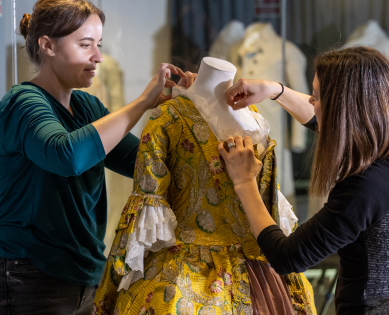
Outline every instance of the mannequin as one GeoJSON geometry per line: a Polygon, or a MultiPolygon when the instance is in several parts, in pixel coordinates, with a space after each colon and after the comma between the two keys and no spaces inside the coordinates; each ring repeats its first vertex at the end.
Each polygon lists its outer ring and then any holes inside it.
{"type": "MultiPolygon", "coordinates": [[[[184,94],[190,98],[219,141],[226,141],[228,137],[233,136],[242,136],[240,137],[251,136],[253,144],[257,144],[257,152],[260,157],[268,147],[268,136],[270,131],[270,127],[268,123],[260,114],[253,112],[246,108],[235,111],[226,103],[225,94],[228,88],[232,86],[237,69],[234,65],[227,61],[210,57],[205,57],[202,60],[196,80],[187,91],[181,88],[174,88],[173,97],[184,94]]],[[[289,235],[293,227],[298,220],[294,213],[290,204],[278,189],[279,208],[281,213],[280,220],[280,227],[286,235],[289,235]]]]}
{"type": "Polygon", "coordinates": [[[387,35],[384,31],[380,26],[378,22],[374,20],[370,20],[364,25],[358,27],[348,39],[346,43],[342,48],[345,48],[359,46],[364,46],[371,47],[378,50],[386,56],[389,57],[389,39],[387,35]]]}
{"type": "Polygon", "coordinates": [[[180,92],[189,95],[191,92],[196,99],[192,101],[212,130],[219,141],[226,141],[229,136],[235,136],[239,135],[243,137],[247,135],[251,137],[254,144],[258,144],[258,153],[261,154],[267,147],[267,137],[270,130],[270,126],[262,116],[253,112],[246,108],[235,111],[226,103],[225,96],[225,91],[232,86],[234,77],[237,70],[234,65],[226,61],[220,59],[209,57],[204,57],[201,63],[198,75],[196,80],[188,90],[189,94],[178,89],[173,93],[178,96],[180,92]]]}
{"type": "Polygon", "coordinates": [[[231,46],[235,43],[240,40],[244,37],[245,30],[245,26],[243,22],[237,20],[233,20],[228,23],[220,32],[211,47],[208,54],[212,57],[219,58],[225,60],[231,60],[230,52],[231,50],[231,46]]]}
{"type": "MultiPolygon", "coordinates": [[[[198,75],[195,81],[188,90],[203,97],[207,102],[212,104],[216,102],[220,103],[220,107],[224,110],[225,100],[225,91],[233,84],[233,80],[237,69],[233,64],[220,59],[210,57],[206,57],[202,59],[198,75]]],[[[222,114],[222,111],[218,112],[222,114]]]]}
{"type": "Polygon", "coordinates": [[[260,125],[261,121],[253,105],[249,108],[255,115],[251,116],[245,111],[231,112],[224,100],[224,92],[231,85],[236,69],[230,63],[212,58],[205,58],[201,64],[196,81],[189,90],[173,89],[173,99],[155,109],[142,133],[134,175],[134,189],[122,213],[101,283],[96,293],[94,314],[102,315],[106,313],[123,314],[249,314],[264,310],[264,314],[294,314],[296,309],[312,314],[316,314],[310,285],[302,274],[292,274],[282,278],[272,270],[258,247],[217,148],[219,141],[216,135],[223,128],[233,129],[240,134],[250,132],[264,139],[262,156],[263,170],[258,179],[258,186],[265,204],[278,224],[284,224],[287,233],[291,232],[296,220],[289,204],[285,204],[279,199],[273,155],[275,143],[268,140],[267,131],[260,125]],[[203,116],[212,107],[212,114],[209,121],[203,116]],[[259,281],[249,281],[253,277],[259,281]],[[240,121],[241,114],[246,118],[240,121]]]}

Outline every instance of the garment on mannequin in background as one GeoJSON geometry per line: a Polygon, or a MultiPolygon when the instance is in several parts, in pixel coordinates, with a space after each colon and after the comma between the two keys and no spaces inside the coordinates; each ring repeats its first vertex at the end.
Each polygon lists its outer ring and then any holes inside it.
{"type": "Polygon", "coordinates": [[[342,48],[346,48],[358,46],[365,46],[373,48],[381,52],[387,57],[389,57],[389,38],[385,32],[380,26],[378,22],[374,20],[369,20],[366,24],[359,27],[351,34],[346,43],[342,48]]]}
{"type": "Polygon", "coordinates": [[[232,46],[243,38],[245,33],[245,27],[244,23],[237,20],[233,20],[228,23],[220,32],[218,36],[212,45],[209,51],[209,55],[212,57],[219,58],[224,60],[231,61],[231,57],[230,55],[232,46]]]}
{"type": "MultiPolygon", "coordinates": [[[[111,113],[125,105],[123,81],[123,73],[118,63],[111,57],[109,55],[103,54],[103,63],[97,64],[96,75],[93,79],[91,86],[82,90],[97,97],[111,113]]],[[[110,247],[114,239],[117,221],[130,192],[131,191],[127,188],[132,186],[132,179],[126,177],[116,173],[108,169],[105,169],[105,173],[107,189],[107,207],[108,211],[107,218],[107,227],[104,242],[106,246],[105,255],[108,256],[110,247]]]]}
{"type": "MultiPolygon", "coordinates": [[[[241,78],[250,79],[261,79],[279,82],[284,84],[297,91],[304,93],[309,94],[309,90],[306,78],[306,58],[296,45],[288,41],[286,43],[286,78],[287,82],[284,82],[283,75],[282,52],[282,39],[277,34],[270,23],[262,23],[258,22],[251,25],[247,28],[243,39],[233,45],[231,49],[231,61],[238,69],[235,79],[235,82],[241,78]]],[[[285,196],[289,199],[295,195],[292,162],[292,158],[290,149],[300,152],[306,149],[306,128],[292,118],[291,135],[289,142],[287,137],[282,135],[282,116],[283,111],[282,107],[273,101],[267,99],[256,105],[257,109],[269,123],[271,127],[270,136],[278,144],[275,150],[276,151],[278,170],[278,180],[285,196]],[[284,137],[285,141],[282,149],[282,140],[284,137]],[[282,153],[284,153],[284,161],[282,161],[282,153]]]]}
{"type": "MultiPolygon", "coordinates": [[[[266,310],[264,314],[294,314],[296,308],[306,314],[315,314],[312,289],[303,274],[289,274],[283,281],[270,267],[258,247],[231,181],[218,151],[219,140],[197,106],[204,104],[204,98],[188,90],[173,88],[173,99],[155,108],[142,134],[134,174],[134,190],[127,203],[119,222],[116,235],[102,280],[95,297],[95,314],[102,315],[107,310],[116,314],[218,314],[252,314],[255,302],[260,310],[266,310]],[[259,268],[264,271],[258,277],[263,283],[250,284],[249,273],[259,268]],[[283,302],[290,300],[289,291],[292,296],[292,308],[280,313],[274,310],[283,308],[283,302]],[[261,301],[250,295],[256,290],[250,285],[256,285],[263,289],[261,301]],[[245,257],[258,265],[247,267],[245,257]]],[[[286,233],[290,233],[296,221],[290,205],[277,189],[276,170],[273,157],[275,143],[269,140],[262,152],[263,171],[257,182],[264,202],[278,224],[283,225],[286,233]]],[[[250,105],[250,110],[256,113],[255,107],[250,105]]]]}

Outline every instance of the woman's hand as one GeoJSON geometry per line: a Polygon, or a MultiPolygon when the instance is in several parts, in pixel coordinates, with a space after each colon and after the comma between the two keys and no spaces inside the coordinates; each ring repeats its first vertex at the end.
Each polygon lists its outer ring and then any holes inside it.
{"type": "Polygon", "coordinates": [[[224,147],[224,142],[219,143],[218,147],[219,151],[223,158],[227,167],[228,173],[234,184],[235,190],[238,190],[251,183],[256,183],[256,178],[260,171],[262,167],[262,163],[255,157],[253,145],[250,137],[246,136],[243,140],[240,136],[234,138],[230,137],[226,140],[228,144],[236,142],[236,147],[231,147],[228,153],[224,147]]]}
{"type": "Polygon", "coordinates": [[[171,77],[171,73],[178,75],[183,79],[186,79],[186,76],[183,71],[179,68],[167,63],[162,63],[156,75],[152,79],[144,91],[139,98],[142,104],[146,106],[145,110],[152,108],[168,100],[173,96],[169,95],[164,95],[162,90],[166,87],[170,88],[176,85],[173,81],[167,79],[171,77]]]}
{"type": "Polygon", "coordinates": [[[240,79],[239,81],[227,90],[225,94],[227,103],[235,110],[243,108],[253,104],[261,102],[267,98],[274,98],[280,93],[282,89],[279,83],[275,82],[268,81],[262,80],[254,80],[240,79]]]}
{"type": "Polygon", "coordinates": [[[197,74],[195,73],[189,72],[191,71],[186,71],[185,73],[185,77],[181,77],[181,78],[177,85],[180,86],[185,87],[187,89],[192,85],[195,80],[197,76],[197,74]]]}

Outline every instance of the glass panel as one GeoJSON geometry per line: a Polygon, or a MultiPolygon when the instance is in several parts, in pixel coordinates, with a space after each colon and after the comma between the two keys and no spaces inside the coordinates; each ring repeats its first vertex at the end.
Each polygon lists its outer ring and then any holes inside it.
{"type": "Polygon", "coordinates": [[[12,1],[0,1],[0,69],[3,69],[0,72],[0,95],[1,97],[5,94],[12,82],[12,36],[12,1]]]}
{"type": "Polygon", "coordinates": [[[20,49],[24,46],[24,39],[18,32],[20,20],[22,19],[24,13],[32,13],[32,8],[36,1],[32,0],[7,0],[5,1],[0,1],[0,68],[4,70],[0,72],[0,97],[2,97],[11,87],[14,84],[29,80],[33,77],[36,72],[34,68],[29,61],[24,49],[20,49]]]}

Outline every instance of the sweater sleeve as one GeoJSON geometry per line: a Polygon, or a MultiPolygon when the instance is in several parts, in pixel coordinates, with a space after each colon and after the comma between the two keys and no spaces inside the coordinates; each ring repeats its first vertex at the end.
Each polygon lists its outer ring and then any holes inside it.
{"type": "MultiPolygon", "coordinates": [[[[139,143],[139,139],[131,133],[128,133],[106,156],[105,161],[105,167],[115,172],[124,176],[132,178],[134,174],[134,170],[137,152],[139,143]]],[[[92,110],[96,111],[94,112],[96,119],[99,119],[110,114],[110,112],[101,102],[98,98],[90,95],[81,91],[77,91],[79,97],[84,97],[85,102],[92,102],[92,110]],[[87,98],[85,101],[85,96],[87,98]]]]}
{"type": "Polygon", "coordinates": [[[13,102],[8,106],[2,110],[2,116],[3,132],[4,138],[3,143],[4,151],[9,154],[16,153],[21,153],[38,166],[52,173],[62,176],[72,176],[79,175],[92,167],[105,158],[105,154],[103,145],[97,131],[93,125],[89,124],[72,132],[68,132],[60,122],[54,113],[49,103],[39,93],[23,92],[15,96],[13,102]]]}
{"type": "Polygon", "coordinates": [[[133,178],[136,158],[139,143],[139,139],[131,133],[128,133],[111,152],[108,153],[105,162],[105,166],[109,169],[117,173],[127,177],[133,178]]]}
{"type": "Polygon", "coordinates": [[[269,226],[260,233],[257,239],[258,244],[273,268],[280,274],[288,274],[292,272],[303,272],[310,266],[315,265],[326,257],[356,240],[362,231],[375,224],[387,214],[387,207],[383,202],[386,186],[378,184],[373,175],[368,170],[366,175],[359,175],[348,178],[336,185],[330,194],[328,201],[320,211],[308,221],[300,226],[289,237],[285,236],[278,226],[274,225],[269,226]]]}

